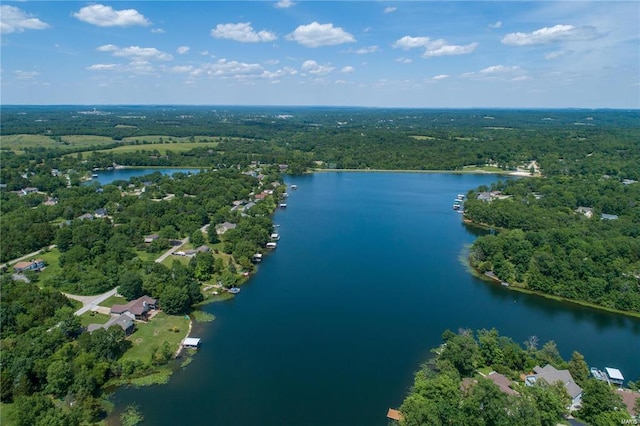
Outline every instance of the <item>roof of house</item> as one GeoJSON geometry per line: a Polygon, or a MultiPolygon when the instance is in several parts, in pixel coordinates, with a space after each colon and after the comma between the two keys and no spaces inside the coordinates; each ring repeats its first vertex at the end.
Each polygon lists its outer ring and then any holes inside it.
{"type": "Polygon", "coordinates": [[[607,214],[603,213],[602,215],[601,213],[601,219],[610,220],[617,220],[619,216],[611,214],[607,214]]]}
{"type": "Polygon", "coordinates": [[[511,380],[505,376],[494,371],[485,376],[490,380],[493,381],[499,388],[502,392],[511,395],[518,395],[519,393],[510,387],[511,385],[511,380]]]}
{"type": "Polygon", "coordinates": [[[582,389],[575,382],[568,370],[558,370],[548,363],[546,366],[542,368],[538,366],[534,367],[534,369],[536,380],[543,380],[549,384],[552,384],[559,381],[564,384],[568,394],[573,399],[580,395],[582,393],[582,389]]]}
{"type": "Polygon", "coordinates": [[[616,389],[615,392],[622,397],[623,401],[626,406],[628,412],[632,415],[640,415],[640,412],[635,412],[635,403],[637,399],[640,399],[640,393],[628,391],[629,390],[616,389]]]}
{"type": "Polygon", "coordinates": [[[591,213],[593,212],[593,208],[589,207],[579,206],[576,211],[582,213],[586,213],[590,212],[591,213]]]}
{"type": "Polygon", "coordinates": [[[134,300],[124,305],[120,305],[116,304],[111,307],[111,314],[122,314],[126,312],[129,312],[137,316],[142,315],[149,310],[151,306],[154,306],[158,301],[146,295],[134,300]]]}

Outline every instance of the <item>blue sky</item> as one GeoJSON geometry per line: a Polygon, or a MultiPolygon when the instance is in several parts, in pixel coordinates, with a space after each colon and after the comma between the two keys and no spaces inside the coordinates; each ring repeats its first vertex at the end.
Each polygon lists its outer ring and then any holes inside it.
{"type": "Polygon", "coordinates": [[[437,1],[392,2],[388,1],[216,1],[172,2],[168,1],[62,2],[3,1],[0,7],[1,35],[1,104],[180,104],[241,105],[336,105],[390,107],[640,108],[640,1],[611,2],[437,1]]]}

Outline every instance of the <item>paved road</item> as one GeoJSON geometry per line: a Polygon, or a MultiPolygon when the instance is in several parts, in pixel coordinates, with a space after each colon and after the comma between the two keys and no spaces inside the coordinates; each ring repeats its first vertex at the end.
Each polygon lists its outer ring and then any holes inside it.
{"type": "Polygon", "coordinates": [[[184,239],[183,239],[179,245],[172,246],[171,248],[155,260],[156,263],[160,263],[166,259],[166,258],[172,254],[179,248],[188,242],[188,237],[184,239]]]}
{"type": "MultiPolygon", "coordinates": [[[[0,265],[0,268],[4,268],[6,266],[12,265],[18,262],[37,256],[37,255],[42,253],[44,249],[46,248],[44,248],[28,254],[16,259],[14,259],[5,263],[0,265]]],[[[46,249],[50,250],[56,247],[55,243],[47,248],[46,249]]]]}
{"type": "Polygon", "coordinates": [[[100,295],[88,296],[81,296],[63,293],[67,297],[72,299],[81,301],[84,306],[75,312],[76,317],[81,315],[95,307],[110,297],[115,295],[117,291],[117,287],[109,291],[100,295]]]}

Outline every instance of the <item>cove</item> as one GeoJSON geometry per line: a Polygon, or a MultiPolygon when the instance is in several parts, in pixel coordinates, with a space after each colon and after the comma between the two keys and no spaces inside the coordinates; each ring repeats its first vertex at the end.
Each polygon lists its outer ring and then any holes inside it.
{"type": "Polygon", "coordinates": [[[130,178],[135,177],[142,176],[158,172],[165,175],[172,175],[176,173],[198,173],[200,169],[194,168],[121,168],[123,169],[101,170],[93,172],[98,176],[86,183],[98,181],[101,185],[105,185],[117,180],[121,180],[128,181],[130,178]]]}
{"type": "Polygon", "coordinates": [[[274,220],[281,236],[277,250],[263,261],[258,272],[235,299],[202,308],[216,316],[214,323],[196,324],[191,335],[203,339],[203,345],[191,364],[175,373],[167,385],[136,389],[122,388],[113,394],[117,411],[130,404],[138,404],[148,425],[387,425],[386,408],[399,406],[411,384],[413,373],[429,355],[429,349],[439,345],[443,330],[494,328],[519,343],[536,334],[542,343],[554,339],[566,360],[574,349],[582,353],[591,366],[619,368],[629,381],[640,378],[640,320],[517,292],[475,279],[460,259],[465,247],[477,238],[450,207],[456,195],[483,184],[488,185],[500,178],[491,175],[396,173],[335,173],[317,173],[287,179],[298,188],[289,190],[288,208],[277,211],[274,220]]]}

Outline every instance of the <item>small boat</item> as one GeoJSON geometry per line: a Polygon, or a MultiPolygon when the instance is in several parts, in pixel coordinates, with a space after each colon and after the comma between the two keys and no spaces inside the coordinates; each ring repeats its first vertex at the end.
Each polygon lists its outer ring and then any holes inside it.
{"type": "Polygon", "coordinates": [[[460,209],[460,205],[458,204],[453,204],[453,210],[458,210],[460,209]]]}
{"type": "Polygon", "coordinates": [[[92,174],[92,178],[98,178],[98,174],[94,174],[96,173],[92,174]]]}
{"type": "Polygon", "coordinates": [[[229,288],[227,291],[232,294],[238,294],[240,292],[240,288],[236,287],[231,287],[233,288],[229,288]]]}
{"type": "Polygon", "coordinates": [[[292,183],[291,188],[295,190],[296,188],[297,190],[297,185],[295,184],[293,184],[292,183]]]}
{"type": "Polygon", "coordinates": [[[287,204],[285,203],[280,203],[279,206],[281,208],[286,208],[287,206],[287,204]]]}

